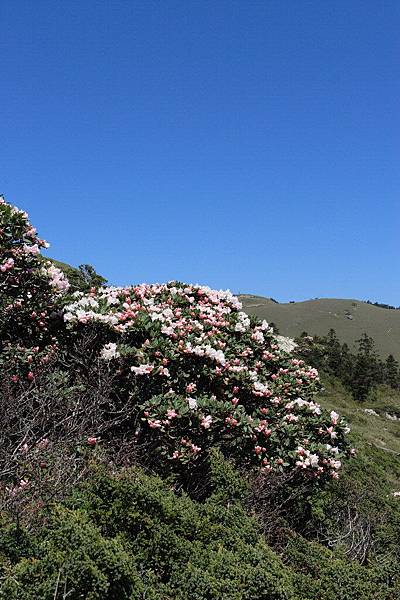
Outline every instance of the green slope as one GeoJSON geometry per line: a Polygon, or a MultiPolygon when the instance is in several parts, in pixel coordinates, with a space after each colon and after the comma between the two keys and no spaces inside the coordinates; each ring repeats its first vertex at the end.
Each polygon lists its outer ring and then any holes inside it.
{"type": "Polygon", "coordinates": [[[400,361],[400,310],[393,310],[377,307],[358,300],[344,299],[320,299],[301,302],[283,304],[277,303],[268,298],[251,295],[240,295],[240,299],[246,312],[275,323],[283,335],[294,337],[306,331],[311,335],[315,334],[322,335],[326,334],[330,328],[335,329],[340,340],[347,343],[352,347],[355,341],[365,332],[375,340],[377,349],[383,358],[392,353],[400,361]]]}

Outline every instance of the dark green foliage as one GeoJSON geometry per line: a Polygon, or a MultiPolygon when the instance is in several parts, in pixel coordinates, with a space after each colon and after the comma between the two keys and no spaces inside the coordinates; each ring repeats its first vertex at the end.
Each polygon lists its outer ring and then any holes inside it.
{"type": "Polygon", "coordinates": [[[340,360],[338,372],[334,374],[343,382],[345,386],[349,389],[351,388],[352,376],[353,364],[354,358],[347,344],[343,343],[341,347],[340,360]]]}
{"type": "MultiPolygon", "coordinates": [[[[86,598],[92,600],[118,599],[185,600],[387,600],[395,600],[399,590],[396,569],[395,539],[398,534],[398,521],[392,519],[389,524],[381,518],[382,525],[377,534],[377,552],[371,556],[369,565],[349,560],[343,547],[334,552],[288,528],[282,556],[268,546],[256,520],[247,514],[243,501],[246,495],[247,483],[220,454],[214,454],[212,468],[214,492],[205,502],[192,501],[186,494],[177,492],[172,481],[164,481],[135,468],[111,477],[102,469],[95,471],[90,479],[63,505],[55,506],[39,528],[27,531],[4,525],[0,539],[2,579],[0,597],[9,600],[53,600],[86,598]],[[380,539],[387,554],[382,555],[380,539]]],[[[348,481],[308,500],[311,511],[304,504],[303,525],[308,519],[310,528],[330,518],[330,502],[346,501],[345,488],[348,481]]],[[[361,511],[368,511],[376,530],[378,510],[373,498],[359,506],[361,511]]],[[[361,460],[358,471],[361,477],[366,465],[361,460]]]]}
{"type": "Polygon", "coordinates": [[[86,598],[93,600],[107,598],[111,600],[135,599],[143,597],[144,588],[131,556],[126,552],[122,544],[117,538],[111,539],[104,538],[97,527],[89,521],[86,515],[80,511],[72,511],[60,507],[55,510],[46,528],[42,531],[37,543],[37,552],[31,557],[22,559],[12,568],[5,569],[5,577],[0,589],[0,597],[21,600],[55,599],[68,597],[73,599],[86,598]]]}
{"type": "Polygon", "coordinates": [[[375,351],[375,347],[373,339],[366,334],[362,334],[364,335],[357,341],[358,345],[358,352],[357,352],[352,373],[352,392],[355,399],[359,401],[364,401],[368,396],[371,391],[377,384],[382,382],[382,372],[377,355],[375,351]]]}
{"type": "Polygon", "coordinates": [[[339,372],[341,365],[341,344],[338,338],[334,329],[330,329],[326,338],[325,344],[327,349],[326,352],[326,363],[327,369],[333,373],[339,372]]]}
{"type": "Polygon", "coordinates": [[[99,472],[69,503],[69,508],[55,508],[46,526],[41,529],[36,542],[36,549],[31,558],[21,558],[15,565],[4,566],[4,578],[0,590],[0,597],[20,600],[61,599],[66,592],[68,598],[113,599],[136,598],[204,600],[209,599],[232,600],[287,600],[295,598],[289,571],[263,540],[253,519],[248,517],[240,503],[225,507],[214,496],[203,504],[193,502],[185,495],[178,496],[158,478],[146,476],[138,471],[131,471],[115,479],[99,472]]]}
{"type": "Polygon", "coordinates": [[[357,340],[358,348],[356,354],[352,353],[346,343],[341,344],[334,329],[330,329],[329,333],[325,336],[309,336],[305,331],[295,340],[298,344],[297,353],[324,373],[339,378],[351,392],[355,400],[362,402],[372,395],[379,384],[385,384],[393,388],[398,388],[400,380],[398,364],[393,355],[389,355],[385,363],[380,360],[376,352],[374,340],[365,333],[357,340]]]}
{"type": "Polygon", "coordinates": [[[296,591],[296,600],[311,600],[315,599],[322,600],[393,600],[398,597],[397,592],[392,586],[386,586],[385,581],[378,569],[371,568],[367,569],[355,562],[349,562],[325,549],[315,542],[307,542],[299,536],[295,536],[290,541],[286,550],[286,559],[289,565],[295,569],[293,580],[296,591]]]}
{"type": "Polygon", "coordinates": [[[371,304],[378,307],[387,309],[392,310],[400,310],[400,307],[396,307],[392,305],[390,305],[386,303],[374,302],[372,302],[369,300],[366,301],[367,304],[371,304]]]}
{"type": "Polygon", "coordinates": [[[389,355],[385,362],[384,371],[384,379],[387,384],[388,385],[393,388],[398,388],[400,385],[400,380],[399,365],[393,356],[394,355],[389,355]]]}

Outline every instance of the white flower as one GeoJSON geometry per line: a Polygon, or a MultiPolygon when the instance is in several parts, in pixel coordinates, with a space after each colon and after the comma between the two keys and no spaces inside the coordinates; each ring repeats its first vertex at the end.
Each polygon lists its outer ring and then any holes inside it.
{"type": "Polygon", "coordinates": [[[293,401],[293,405],[294,404],[300,407],[300,408],[305,406],[309,406],[309,402],[301,398],[297,398],[297,399],[293,401]]]}
{"type": "Polygon", "coordinates": [[[166,377],[170,377],[170,373],[168,369],[164,367],[160,367],[158,373],[159,371],[159,374],[166,377]]]}
{"type": "Polygon", "coordinates": [[[143,375],[150,374],[154,367],[148,364],[144,364],[137,367],[133,366],[131,367],[131,371],[136,375],[143,375]]]}
{"type": "Polygon", "coordinates": [[[334,411],[331,411],[330,416],[332,424],[335,425],[337,424],[339,418],[339,414],[334,411]]]}
{"type": "Polygon", "coordinates": [[[170,336],[174,334],[174,328],[171,326],[167,326],[163,325],[161,329],[161,332],[168,336],[170,336]]]}
{"type": "Polygon", "coordinates": [[[189,407],[192,410],[196,410],[198,406],[197,401],[195,398],[190,397],[187,399],[189,407]]]}
{"type": "Polygon", "coordinates": [[[251,336],[253,340],[258,342],[259,343],[264,343],[264,336],[262,332],[257,330],[256,330],[251,336]]]}
{"type": "Polygon", "coordinates": [[[285,352],[290,353],[295,349],[297,345],[294,341],[294,340],[288,337],[277,335],[276,337],[276,341],[279,348],[281,350],[285,352]]]}
{"type": "Polygon", "coordinates": [[[101,358],[105,360],[110,360],[116,358],[120,356],[120,354],[117,350],[117,345],[114,343],[107,343],[103,348],[100,353],[101,358]]]}
{"type": "Polygon", "coordinates": [[[269,390],[268,385],[264,384],[259,381],[255,381],[253,385],[254,389],[254,392],[261,394],[264,394],[269,392],[269,390]]]}
{"type": "Polygon", "coordinates": [[[36,255],[40,254],[40,249],[38,245],[36,244],[30,246],[26,244],[24,244],[23,247],[23,251],[27,254],[36,255]]]}
{"type": "Polygon", "coordinates": [[[242,311],[238,313],[238,321],[235,326],[235,331],[239,332],[243,332],[250,327],[250,320],[247,314],[242,311]]]}
{"type": "Polygon", "coordinates": [[[319,404],[315,403],[312,401],[310,401],[308,407],[311,412],[316,415],[320,415],[321,413],[321,409],[319,404]]]}

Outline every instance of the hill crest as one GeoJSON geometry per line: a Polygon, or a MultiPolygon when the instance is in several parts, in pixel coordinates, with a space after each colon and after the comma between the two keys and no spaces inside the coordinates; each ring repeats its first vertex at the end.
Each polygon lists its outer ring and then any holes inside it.
{"type": "Polygon", "coordinates": [[[342,299],[330,298],[312,299],[299,302],[279,303],[273,299],[251,294],[242,294],[238,296],[246,312],[275,323],[284,336],[296,337],[304,331],[310,334],[325,335],[331,328],[335,330],[340,340],[353,348],[356,341],[365,332],[374,339],[378,353],[384,358],[389,354],[393,354],[400,361],[400,310],[395,310],[384,308],[355,299],[342,299]]]}

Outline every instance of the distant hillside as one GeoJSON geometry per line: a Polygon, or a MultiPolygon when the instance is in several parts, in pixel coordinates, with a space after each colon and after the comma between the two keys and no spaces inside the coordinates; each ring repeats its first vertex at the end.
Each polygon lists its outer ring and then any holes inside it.
{"type": "Polygon", "coordinates": [[[400,310],[392,310],[378,307],[359,300],[343,299],[320,299],[301,302],[280,304],[269,298],[245,294],[239,296],[246,312],[275,323],[283,335],[294,337],[306,331],[311,335],[315,334],[324,335],[333,327],[342,342],[347,342],[351,348],[364,331],[375,340],[377,350],[384,359],[389,354],[393,354],[400,362],[400,310]]]}

